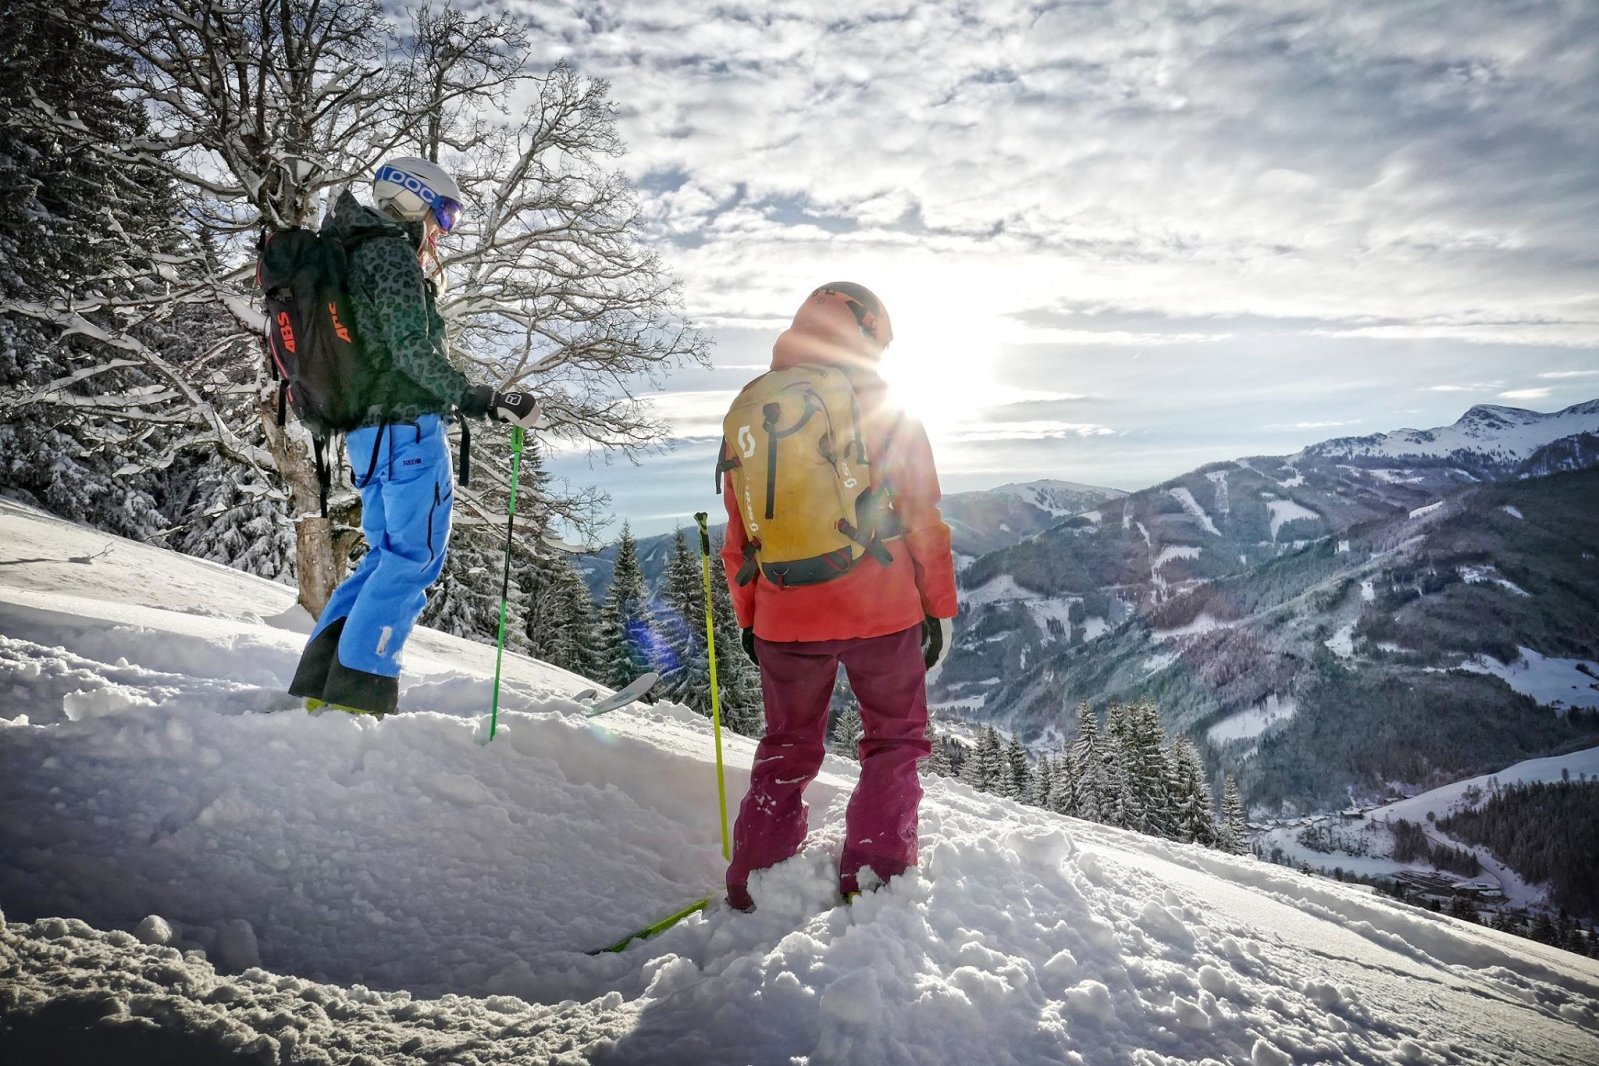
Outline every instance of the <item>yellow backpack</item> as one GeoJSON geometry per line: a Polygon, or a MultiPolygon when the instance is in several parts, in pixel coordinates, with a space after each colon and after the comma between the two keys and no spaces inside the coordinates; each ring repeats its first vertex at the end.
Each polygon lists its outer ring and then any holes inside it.
{"type": "Polygon", "coordinates": [[[824,366],[800,365],[766,373],[743,388],[724,418],[724,439],[717,474],[729,473],[749,542],[736,582],[748,585],[758,571],[779,588],[820,583],[845,574],[867,553],[886,565],[892,560],[880,539],[878,502],[870,495],[871,473],[856,395],[844,371],[824,366]]]}

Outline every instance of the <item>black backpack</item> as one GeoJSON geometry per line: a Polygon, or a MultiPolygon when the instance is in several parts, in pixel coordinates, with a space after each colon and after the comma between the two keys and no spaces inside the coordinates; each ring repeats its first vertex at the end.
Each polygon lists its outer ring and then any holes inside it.
{"type": "Polygon", "coordinates": [[[324,516],[331,474],[326,453],[330,436],[359,427],[375,396],[375,370],[357,335],[348,290],[349,260],[358,242],[346,243],[334,236],[296,227],[261,237],[256,280],[263,293],[266,315],[266,339],[272,373],[279,382],[278,425],[285,425],[288,407],[312,435],[324,516]]]}
{"type": "Polygon", "coordinates": [[[292,406],[296,418],[315,436],[324,437],[358,427],[373,401],[373,368],[356,334],[348,290],[349,258],[355,246],[305,228],[291,228],[262,238],[257,273],[267,315],[267,343],[273,372],[280,381],[279,425],[284,424],[287,406],[292,406]]]}

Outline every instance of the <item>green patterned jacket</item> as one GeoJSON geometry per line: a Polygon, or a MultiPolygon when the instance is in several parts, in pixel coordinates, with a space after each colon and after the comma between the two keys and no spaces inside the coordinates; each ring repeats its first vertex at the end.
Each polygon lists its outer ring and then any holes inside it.
{"type": "Polygon", "coordinates": [[[448,360],[444,322],[437,310],[433,286],[424,278],[416,253],[421,241],[421,224],[402,226],[344,191],[322,228],[331,229],[351,251],[349,270],[351,304],[360,343],[377,371],[375,394],[363,425],[411,421],[426,413],[448,414],[469,387],[468,379],[448,360]]]}

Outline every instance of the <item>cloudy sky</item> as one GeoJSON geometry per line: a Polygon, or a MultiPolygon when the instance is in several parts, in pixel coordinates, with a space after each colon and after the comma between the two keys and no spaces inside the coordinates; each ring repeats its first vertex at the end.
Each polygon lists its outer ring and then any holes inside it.
{"type": "Polygon", "coordinates": [[[907,403],[929,423],[947,491],[1049,477],[1135,490],[1212,460],[1289,452],[1327,437],[1448,424],[1476,402],[1555,410],[1599,394],[1599,3],[1505,0],[1294,0],[1053,2],[865,0],[849,3],[505,0],[533,26],[541,57],[610,80],[651,237],[680,281],[688,315],[715,339],[714,369],[678,372],[657,404],[675,426],[676,447],[637,466],[564,455],[555,472],[605,489],[638,532],[657,532],[714,503],[710,472],[720,416],[733,392],[766,364],[772,342],[807,291],[824,280],[859,280],[884,297],[897,329],[890,370],[907,403]]]}

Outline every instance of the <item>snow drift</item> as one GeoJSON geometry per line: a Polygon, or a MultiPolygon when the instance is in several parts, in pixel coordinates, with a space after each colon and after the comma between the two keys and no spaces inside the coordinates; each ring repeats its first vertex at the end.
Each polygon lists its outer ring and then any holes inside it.
{"type": "MultiPolygon", "coordinates": [[[[717,887],[722,867],[709,724],[681,707],[637,707],[588,722],[572,696],[589,682],[536,662],[508,657],[500,736],[484,745],[493,649],[420,630],[410,649],[399,716],[380,722],[332,714],[310,719],[282,692],[307,626],[289,589],[0,503],[0,966],[0,1055],[104,1056],[105,1061],[420,1062],[1085,1063],[1251,1062],[1580,1063],[1599,1061],[1599,964],[1272,866],[1066,819],[930,779],[919,870],[844,908],[834,897],[834,861],[853,764],[831,758],[811,793],[813,833],[801,856],[756,880],[757,913],[715,908],[616,956],[584,953],[717,887]]],[[[741,796],[753,746],[726,737],[730,805],[741,796]]]]}

